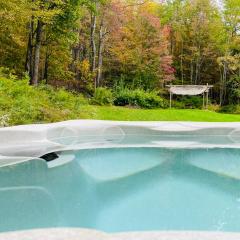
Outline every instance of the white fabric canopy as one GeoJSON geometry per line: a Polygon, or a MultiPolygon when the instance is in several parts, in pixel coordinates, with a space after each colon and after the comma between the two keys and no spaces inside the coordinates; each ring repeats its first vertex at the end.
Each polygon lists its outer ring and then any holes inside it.
{"type": "Polygon", "coordinates": [[[203,94],[203,93],[208,91],[212,86],[210,85],[168,85],[169,89],[169,90],[172,94],[181,95],[189,95],[193,96],[194,95],[198,95],[203,94]]]}

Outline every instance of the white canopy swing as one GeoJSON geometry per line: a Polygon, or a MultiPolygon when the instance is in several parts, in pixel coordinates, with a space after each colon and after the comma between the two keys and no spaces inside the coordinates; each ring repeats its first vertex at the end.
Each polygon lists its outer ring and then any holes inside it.
{"type": "Polygon", "coordinates": [[[213,86],[214,85],[210,85],[206,84],[208,85],[167,85],[169,93],[170,93],[170,109],[172,106],[172,98],[173,94],[180,95],[185,95],[192,96],[199,95],[203,95],[203,107],[207,107],[208,103],[208,98],[209,88],[210,90],[213,86]]]}

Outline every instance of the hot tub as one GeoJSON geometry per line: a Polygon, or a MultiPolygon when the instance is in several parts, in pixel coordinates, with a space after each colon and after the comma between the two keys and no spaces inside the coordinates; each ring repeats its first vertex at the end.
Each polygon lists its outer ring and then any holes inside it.
{"type": "Polygon", "coordinates": [[[180,235],[185,239],[199,239],[195,236],[201,236],[207,239],[232,239],[240,239],[240,221],[240,123],[144,122],[75,121],[68,121],[63,123],[21,126],[0,129],[0,230],[2,239],[22,239],[23,234],[30,237],[37,233],[55,237],[54,232],[63,236],[67,233],[71,235],[80,234],[82,239],[97,235],[97,239],[109,237],[118,238],[135,239],[137,233],[137,239],[152,239],[153,234],[159,239],[179,239],[180,235]],[[54,153],[54,159],[47,159],[43,156],[49,153],[54,153]]]}

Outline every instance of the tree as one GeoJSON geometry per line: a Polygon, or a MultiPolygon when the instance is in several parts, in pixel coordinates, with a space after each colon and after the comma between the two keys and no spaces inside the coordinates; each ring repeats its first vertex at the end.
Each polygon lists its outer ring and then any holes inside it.
{"type": "Polygon", "coordinates": [[[177,77],[182,83],[191,84],[213,83],[218,80],[218,71],[213,72],[211,69],[217,69],[217,64],[216,59],[221,50],[220,47],[223,41],[224,29],[219,11],[209,0],[192,0],[180,1],[176,0],[171,4],[166,6],[166,8],[170,8],[169,18],[165,21],[169,26],[171,30],[171,48],[174,59],[174,64],[177,70],[177,77]]]}
{"type": "MultiPolygon", "coordinates": [[[[232,85],[228,81],[232,82],[232,79],[237,79],[237,76],[240,76],[240,46],[239,48],[240,38],[239,34],[240,26],[240,18],[239,20],[240,12],[240,0],[225,0],[224,11],[224,23],[226,35],[225,40],[222,45],[223,51],[223,56],[218,57],[218,61],[220,70],[220,105],[224,104],[229,102],[228,96],[232,96],[233,94],[228,93],[227,85],[228,86],[232,85]]],[[[237,84],[233,86],[238,86],[237,84]]],[[[228,90],[231,91],[233,90],[228,90]]]]}
{"type": "Polygon", "coordinates": [[[158,88],[166,81],[171,81],[174,77],[174,70],[171,65],[171,57],[168,51],[168,31],[161,26],[160,21],[157,15],[156,11],[158,4],[152,2],[139,4],[135,1],[135,6],[132,1],[131,4],[124,2],[118,2],[114,1],[111,6],[112,10],[109,11],[108,20],[108,25],[109,33],[107,38],[105,55],[109,58],[106,61],[107,68],[104,73],[106,77],[115,78],[115,84],[119,85],[121,81],[125,85],[132,88],[136,87],[148,89],[158,88]],[[111,23],[116,23],[113,27],[111,23]]]}
{"type": "MultiPolygon", "coordinates": [[[[28,45],[26,65],[26,69],[29,73],[31,79],[30,82],[33,85],[38,85],[41,49],[43,42],[43,36],[45,36],[46,45],[49,45],[49,37],[48,33],[51,33],[50,38],[54,36],[54,32],[58,37],[67,30],[71,30],[70,28],[71,24],[74,24],[76,20],[78,8],[80,3],[80,0],[71,1],[55,0],[48,1],[44,0],[32,0],[32,7],[31,16],[29,16],[29,32],[28,45]],[[51,29],[51,31],[48,30],[51,29]]],[[[45,60],[48,61],[49,59],[48,52],[45,60]]],[[[48,67],[48,63],[44,66],[48,67]]],[[[47,77],[47,71],[45,75],[47,77]]],[[[67,37],[67,34],[64,35],[67,37]]]]}
{"type": "Polygon", "coordinates": [[[30,6],[28,2],[24,0],[12,0],[10,1],[0,0],[0,65],[7,67],[15,71],[15,73],[20,74],[24,71],[24,60],[23,56],[25,55],[25,48],[27,31],[26,26],[27,21],[29,16],[30,6]]]}

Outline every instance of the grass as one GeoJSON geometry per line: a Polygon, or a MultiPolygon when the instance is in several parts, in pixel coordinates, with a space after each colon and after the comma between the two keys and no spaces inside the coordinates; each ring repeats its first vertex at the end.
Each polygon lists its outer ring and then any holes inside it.
{"type": "Polygon", "coordinates": [[[88,118],[94,119],[105,120],[133,121],[193,121],[216,122],[236,122],[240,121],[240,115],[234,114],[228,114],[218,113],[207,110],[183,109],[182,110],[178,109],[157,109],[151,110],[137,109],[133,109],[121,107],[117,107],[113,106],[112,107],[102,106],[89,106],[88,111],[92,114],[88,118]]]}
{"type": "Polygon", "coordinates": [[[185,109],[181,110],[177,109],[152,109],[147,110],[122,107],[108,106],[97,106],[89,105],[89,101],[79,94],[72,93],[62,89],[57,90],[49,86],[41,85],[37,88],[28,85],[28,79],[17,80],[5,78],[0,76],[0,127],[24,124],[56,122],[74,119],[92,119],[107,120],[130,121],[194,121],[217,122],[235,122],[240,121],[240,114],[228,114],[213,112],[215,111],[185,109]]]}

